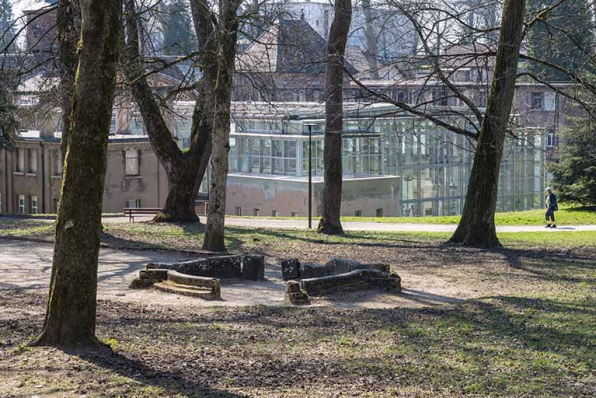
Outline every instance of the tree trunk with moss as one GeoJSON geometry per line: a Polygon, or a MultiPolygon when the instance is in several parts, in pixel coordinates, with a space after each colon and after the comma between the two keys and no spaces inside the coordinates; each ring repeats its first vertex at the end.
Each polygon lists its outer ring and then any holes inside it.
{"type": "Polygon", "coordinates": [[[499,247],[500,243],[497,237],[494,218],[496,209],[499,176],[505,138],[509,121],[517,74],[517,66],[522,38],[523,19],[525,7],[525,0],[506,0],[503,6],[503,15],[497,52],[494,76],[487,107],[478,140],[464,207],[460,223],[450,242],[468,246],[486,248],[499,247]]]}
{"type": "Polygon", "coordinates": [[[322,216],[318,228],[319,232],[327,234],[342,234],[343,230],[340,219],[341,213],[342,189],[342,168],[343,94],[344,66],[344,57],[350,26],[352,11],[351,0],[336,0],[334,18],[330,31],[328,45],[328,53],[326,77],[326,113],[324,143],[324,185],[322,207],[322,216]]]}
{"type": "Polygon", "coordinates": [[[162,114],[162,110],[149,85],[145,73],[145,66],[140,54],[139,45],[139,20],[142,16],[137,13],[135,1],[127,0],[125,9],[127,40],[124,55],[124,70],[134,99],[141,113],[152,148],[167,173],[169,184],[169,189],[166,201],[160,213],[153,220],[157,222],[199,222],[195,209],[195,200],[211,154],[211,143],[213,106],[212,99],[217,73],[217,65],[215,53],[212,49],[214,45],[213,38],[214,31],[213,22],[210,18],[209,7],[205,0],[191,0],[191,6],[199,48],[204,50],[198,57],[198,63],[203,75],[198,88],[198,97],[193,112],[191,128],[191,142],[189,150],[180,150],[162,114]]]}
{"type": "Polygon", "coordinates": [[[59,65],[61,97],[62,121],[62,135],[61,140],[62,160],[65,161],[69,132],[71,125],[71,114],[72,110],[76,71],[78,63],[77,47],[80,36],[80,9],[79,0],[60,0],[57,12],[57,25],[59,49],[58,59],[59,65]]]}
{"type": "Polygon", "coordinates": [[[218,30],[218,70],[214,96],[215,109],[213,122],[214,126],[212,140],[213,147],[211,161],[210,201],[206,229],[202,249],[213,251],[225,251],[224,232],[226,197],[226,186],[227,182],[230,127],[231,100],[234,74],[238,24],[237,11],[241,1],[236,0],[225,2],[219,2],[222,6],[218,30]]]}
{"type": "Polygon", "coordinates": [[[81,0],[82,21],[79,63],[75,88],[71,135],[69,139],[59,207],[56,223],[56,234],[53,264],[53,278],[50,288],[46,317],[42,333],[32,344],[60,346],[78,344],[97,344],[95,334],[98,256],[99,252],[102,206],[109,132],[110,128],[115,87],[121,28],[122,0],[81,0]]]}

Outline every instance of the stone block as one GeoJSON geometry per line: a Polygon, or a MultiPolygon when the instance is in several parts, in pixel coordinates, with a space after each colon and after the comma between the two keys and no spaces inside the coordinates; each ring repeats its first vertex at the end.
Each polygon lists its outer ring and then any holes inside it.
{"type": "Polygon", "coordinates": [[[150,263],[146,265],[146,269],[163,269],[174,270],[181,273],[195,276],[219,278],[220,279],[233,279],[242,277],[242,256],[235,255],[233,256],[220,256],[198,259],[184,262],[172,263],[150,263]]]}
{"type": "Polygon", "coordinates": [[[265,266],[265,261],[264,256],[260,255],[246,255],[242,257],[242,278],[245,279],[255,281],[260,281],[264,280],[265,266]]]}
{"type": "Polygon", "coordinates": [[[310,299],[308,295],[305,291],[301,290],[300,283],[296,281],[289,281],[286,286],[286,300],[294,305],[306,305],[310,304],[310,299]]]}
{"type": "Polygon", "coordinates": [[[145,279],[150,281],[154,283],[160,282],[167,279],[167,275],[168,271],[167,269],[145,269],[147,270],[142,270],[139,272],[139,276],[141,279],[145,279]]]}
{"type": "Polygon", "coordinates": [[[394,290],[401,291],[401,280],[397,274],[388,274],[377,270],[369,269],[359,269],[344,274],[304,279],[301,282],[301,289],[305,291],[308,295],[323,295],[333,293],[340,291],[354,291],[373,288],[379,288],[387,290],[394,290]]]}
{"type": "Polygon", "coordinates": [[[282,275],[284,280],[292,279],[296,279],[300,277],[300,263],[298,259],[288,259],[281,261],[282,275]]]}
{"type": "Polygon", "coordinates": [[[361,263],[361,262],[344,259],[337,258],[333,258],[324,265],[328,268],[327,275],[337,275],[350,272],[359,269],[375,269],[385,273],[390,273],[390,267],[388,264],[376,263],[361,263]]]}
{"type": "Polygon", "coordinates": [[[211,289],[211,293],[213,297],[217,299],[221,298],[221,285],[219,279],[215,278],[196,276],[189,275],[178,272],[179,271],[169,270],[168,273],[168,281],[181,285],[185,285],[189,286],[207,288],[211,289]]]}
{"type": "Polygon", "coordinates": [[[301,262],[299,270],[299,277],[303,279],[322,277],[328,275],[326,266],[318,264],[302,264],[301,262]]]}
{"type": "Polygon", "coordinates": [[[153,285],[153,283],[150,279],[135,278],[131,283],[128,288],[135,289],[147,288],[153,285]]]}

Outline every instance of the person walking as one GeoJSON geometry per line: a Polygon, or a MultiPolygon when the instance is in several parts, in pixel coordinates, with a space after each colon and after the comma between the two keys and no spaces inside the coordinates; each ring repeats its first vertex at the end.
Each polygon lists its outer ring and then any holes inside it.
{"type": "Polygon", "coordinates": [[[556,228],[555,219],[555,214],[554,216],[555,211],[558,211],[558,207],[556,195],[552,191],[552,187],[546,187],[546,206],[547,210],[545,215],[547,224],[545,228],[556,228]]]}

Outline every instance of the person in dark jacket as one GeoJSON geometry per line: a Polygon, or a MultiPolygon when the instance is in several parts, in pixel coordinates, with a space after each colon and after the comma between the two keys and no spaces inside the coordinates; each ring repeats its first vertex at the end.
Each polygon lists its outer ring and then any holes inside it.
{"type": "Polygon", "coordinates": [[[557,227],[555,223],[555,217],[554,213],[558,210],[558,206],[556,196],[552,191],[551,187],[546,188],[546,206],[547,210],[545,215],[547,224],[545,228],[555,228],[557,227]]]}

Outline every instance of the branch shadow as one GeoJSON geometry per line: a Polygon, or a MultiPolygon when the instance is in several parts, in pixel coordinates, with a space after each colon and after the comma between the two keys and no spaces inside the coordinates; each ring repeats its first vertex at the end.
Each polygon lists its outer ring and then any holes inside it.
{"type": "Polygon", "coordinates": [[[101,348],[89,350],[73,349],[64,348],[62,351],[69,355],[73,355],[107,370],[111,371],[121,376],[131,378],[145,385],[149,385],[166,389],[168,395],[182,394],[183,396],[194,397],[242,398],[247,396],[234,393],[214,388],[197,382],[176,372],[169,371],[152,368],[137,360],[116,352],[106,346],[101,348]]]}

